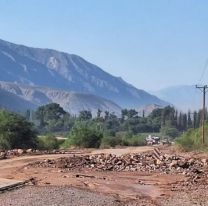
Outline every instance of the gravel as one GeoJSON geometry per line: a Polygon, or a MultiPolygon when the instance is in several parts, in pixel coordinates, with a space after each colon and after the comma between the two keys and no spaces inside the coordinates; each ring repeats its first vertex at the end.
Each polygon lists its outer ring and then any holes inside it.
{"type": "Polygon", "coordinates": [[[22,188],[0,194],[0,206],[154,206],[158,205],[163,206],[204,206],[208,205],[208,194],[207,190],[203,190],[197,189],[195,191],[183,192],[175,192],[174,195],[164,197],[157,201],[150,201],[143,199],[138,199],[137,201],[127,202],[122,202],[118,199],[112,196],[102,194],[74,188],[68,187],[46,186],[42,187],[38,186],[27,186],[22,188]]]}
{"type": "Polygon", "coordinates": [[[118,198],[112,196],[99,193],[91,192],[84,190],[70,187],[50,186],[25,186],[27,187],[20,188],[12,191],[8,191],[4,193],[0,193],[0,206],[153,206],[156,204],[152,204],[150,200],[142,199],[136,201],[132,200],[133,201],[122,201],[118,198]]]}
{"type": "Polygon", "coordinates": [[[79,206],[108,206],[106,205],[113,206],[117,206],[122,205],[120,202],[111,196],[107,196],[102,194],[89,192],[88,191],[67,187],[62,187],[50,186],[44,187],[32,186],[28,186],[23,188],[0,194],[0,205],[3,206],[11,205],[20,206],[79,206]]]}
{"type": "Polygon", "coordinates": [[[196,189],[195,191],[183,192],[177,192],[173,195],[172,196],[167,198],[163,198],[159,203],[158,205],[165,206],[207,206],[208,204],[208,194],[207,190],[201,190],[196,189]]]}

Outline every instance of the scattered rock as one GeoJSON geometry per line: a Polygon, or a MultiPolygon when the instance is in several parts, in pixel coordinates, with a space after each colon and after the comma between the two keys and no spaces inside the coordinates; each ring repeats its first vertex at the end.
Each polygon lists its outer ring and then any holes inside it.
{"type": "Polygon", "coordinates": [[[120,156],[116,156],[111,154],[87,155],[79,156],[63,157],[58,159],[52,160],[47,159],[43,161],[30,164],[29,166],[34,168],[38,167],[47,168],[57,168],[64,172],[72,170],[77,170],[79,171],[84,169],[100,171],[139,171],[153,173],[151,172],[156,172],[168,174],[175,174],[173,173],[181,174],[196,181],[201,178],[204,174],[205,160],[195,159],[188,159],[182,156],[161,154],[161,152],[157,149],[156,151],[144,153],[134,154],[128,154],[120,156]]]}
{"type": "Polygon", "coordinates": [[[26,152],[27,153],[29,154],[33,152],[33,150],[31,149],[27,149],[26,152]]]}
{"type": "Polygon", "coordinates": [[[22,155],[24,152],[24,150],[22,149],[17,149],[17,151],[18,155],[22,155]]]}

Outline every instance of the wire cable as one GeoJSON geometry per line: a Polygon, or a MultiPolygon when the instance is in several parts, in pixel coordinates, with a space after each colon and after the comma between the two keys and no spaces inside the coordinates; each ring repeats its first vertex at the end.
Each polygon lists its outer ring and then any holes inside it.
{"type": "Polygon", "coordinates": [[[199,84],[201,83],[203,82],[201,82],[205,74],[208,67],[208,58],[207,58],[204,65],[200,78],[198,82],[199,84]]]}

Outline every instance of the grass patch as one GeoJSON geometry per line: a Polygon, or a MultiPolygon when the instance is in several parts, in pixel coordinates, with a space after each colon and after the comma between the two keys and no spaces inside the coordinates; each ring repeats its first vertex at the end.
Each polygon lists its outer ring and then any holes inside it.
{"type": "Polygon", "coordinates": [[[205,143],[203,146],[202,141],[202,130],[201,128],[197,129],[191,129],[185,133],[179,138],[176,141],[176,145],[180,148],[186,151],[195,151],[193,150],[202,151],[208,151],[208,125],[206,125],[205,128],[205,143]]]}

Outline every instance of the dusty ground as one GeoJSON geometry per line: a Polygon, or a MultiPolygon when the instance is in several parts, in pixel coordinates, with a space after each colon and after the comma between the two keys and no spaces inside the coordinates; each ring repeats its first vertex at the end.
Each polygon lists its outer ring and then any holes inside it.
{"type": "Polygon", "coordinates": [[[94,154],[101,154],[99,153],[108,154],[114,154],[118,156],[131,153],[138,153],[145,152],[153,150],[153,147],[148,146],[144,146],[142,147],[128,147],[124,148],[108,149],[104,149],[94,150],[89,153],[94,154]]]}
{"type": "MultiPolygon", "coordinates": [[[[0,205],[74,205],[146,205],[160,205],[169,206],[182,205],[186,206],[197,205],[208,205],[208,192],[206,186],[202,187],[197,186],[193,188],[186,189],[186,187],[180,188],[173,188],[173,185],[178,182],[183,181],[184,176],[180,175],[160,174],[156,173],[136,172],[99,172],[88,170],[76,171],[76,170],[65,172],[56,168],[31,168],[26,166],[27,164],[37,160],[52,159],[70,155],[43,155],[41,156],[33,156],[21,157],[0,161],[0,177],[5,178],[23,180],[31,178],[35,178],[37,184],[34,186],[27,186],[23,188],[2,194],[0,194],[0,205]]],[[[152,149],[151,147],[139,147],[135,148],[116,149],[106,150],[98,150],[92,151],[93,154],[104,153],[112,153],[118,155],[148,151],[152,149]]],[[[176,152],[166,148],[165,147],[164,152],[176,152]]]]}

